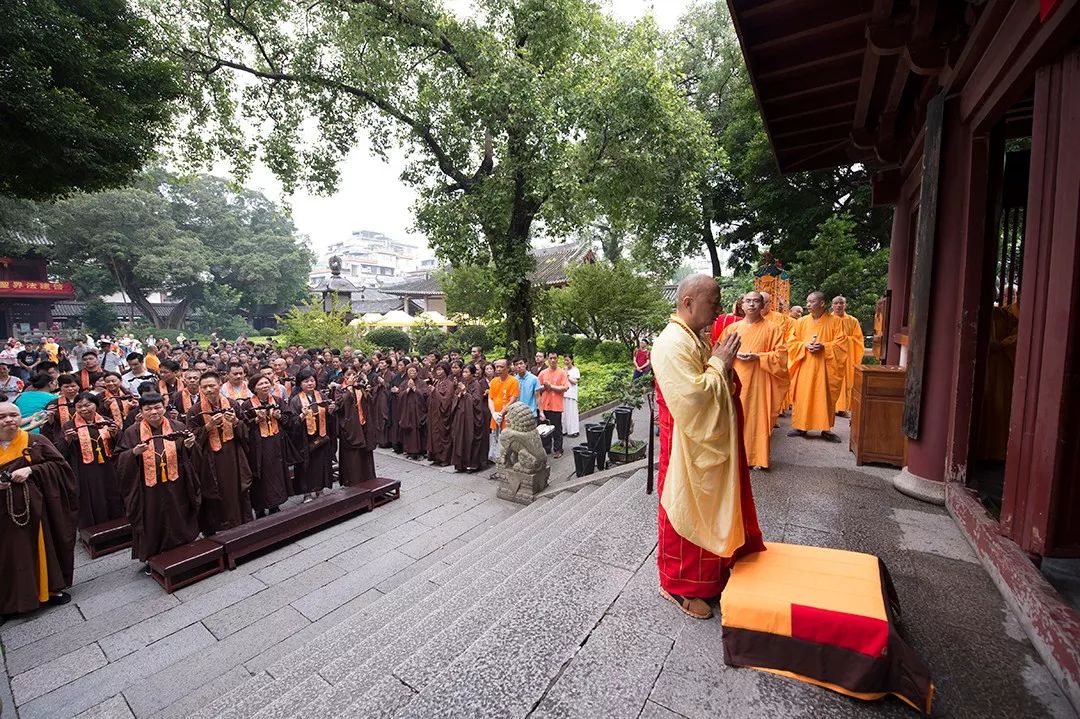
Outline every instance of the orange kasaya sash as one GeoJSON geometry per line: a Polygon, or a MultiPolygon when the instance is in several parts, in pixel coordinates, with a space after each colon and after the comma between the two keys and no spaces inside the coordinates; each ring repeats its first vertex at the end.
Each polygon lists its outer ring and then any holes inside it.
{"type": "Polygon", "coordinates": [[[114,422],[118,424],[122,424],[130,407],[128,398],[124,395],[113,395],[108,390],[104,390],[103,395],[106,410],[114,422]]]}
{"type": "Polygon", "coordinates": [[[168,407],[170,403],[170,398],[171,394],[169,391],[168,384],[164,380],[160,379],[158,381],[158,388],[159,394],[161,394],[163,398],[165,407],[168,407]]]}
{"type": "MultiPolygon", "coordinates": [[[[76,414],[74,420],[74,425],[77,431],[81,455],[82,464],[104,464],[106,458],[112,458],[112,435],[107,427],[98,428],[97,454],[94,453],[95,443],[90,431],[90,426],[80,415],[76,414]]],[[[104,418],[99,414],[95,413],[94,422],[101,422],[104,418]]]]}
{"type": "Polygon", "coordinates": [[[357,410],[358,419],[361,426],[366,425],[366,420],[362,406],[363,389],[355,386],[351,388],[355,402],[357,410]]]}
{"type": "Polygon", "coordinates": [[[88,391],[92,389],[92,384],[88,370],[82,369],[80,373],[80,385],[82,390],[88,391]]]}
{"type": "Polygon", "coordinates": [[[238,389],[233,388],[230,383],[225,383],[222,388],[222,392],[227,398],[239,401],[250,398],[254,395],[247,386],[243,385],[238,389]]]}
{"type": "MultiPolygon", "coordinates": [[[[179,469],[176,445],[176,441],[162,440],[164,451],[164,456],[158,459],[154,439],[154,433],[147,420],[142,420],[139,425],[140,441],[147,444],[147,449],[142,456],[144,483],[147,487],[154,487],[158,482],[176,481],[179,477],[179,469]]],[[[170,434],[173,430],[170,421],[163,417],[160,433],[162,435],[170,434]]]]}
{"type": "MultiPolygon", "coordinates": [[[[276,435],[279,431],[279,422],[267,412],[261,414],[257,414],[259,426],[260,436],[264,438],[276,435]]],[[[252,407],[257,409],[263,407],[263,404],[257,395],[253,395],[251,399],[252,407]]],[[[269,401],[266,405],[267,408],[277,407],[277,403],[273,395],[269,395],[269,401]]]]}
{"type": "Polygon", "coordinates": [[[72,408],[74,403],[69,403],[61,396],[57,401],[57,425],[62,427],[72,418],[73,414],[72,408]]]}
{"type": "MultiPolygon", "coordinates": [[[[200,395],[200,408],[204,415],[204,423],[207,429],[209,442],[212,451],[216,452],[220,451],[224,443],[233,440],[233,427],[226,421],[223,422],[220,428],[213,424],[213,419],[215,415],[210,414],[213,409],[208,401],[204,396],[200,395]]],[[[223,407],[227,409],[229,405],[223,407]]]]}
{"type": "MultiPolygon", "coordinates": [[[[314,435],[317,430],[319,437],[327,437],[326,414],[325,407],[319,406],[317,415],[311,414],[306,417],[306,431],[308,435],[314,435]]],[[[306,410],[312,401],[305,392],[301,392],[300,397],[300,402],[302,410],[306,410]]],[[[313,393],[315,402],[322,402],[322,397],[319,391],[315,390],[313,393]]]]}
{"type": "Polygon", "coordinates": [[[186,386],[181,388],[180,393],[180,411],[186,414],[194,404],[194,397],[190,391],[189,391],[186,386]]]}

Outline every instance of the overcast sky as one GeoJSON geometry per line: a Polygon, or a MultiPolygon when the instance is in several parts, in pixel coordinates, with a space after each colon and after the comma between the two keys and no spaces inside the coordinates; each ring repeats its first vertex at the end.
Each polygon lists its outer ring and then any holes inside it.
{"type": "MultiPolygon", "coordinates": [[[[295,222],[300,232],[309,236],[316,253],[321,256],[328,243],[346,238],[354,230],[369,230],[382,232],[395,239],[408,240],[417,246],[426,247],[426,242],[422,235],[410,232],[412,217],[410,210],[415,194],[398,179],[404,165],[401,155],[391,155],[388,163],[370,154],[367,143],[360,143],[351,153],[342,166],[341,180],[335,194],[325,197],[310,195],[302,190],[283,198],[279,185],[269,170],[260,165],[254,171],[246,184],[274,198],[287,201],[291,205],[295,222]]],[[[612,13],[622,19],[634,19],[651,11],[662,28],[671,29],[693,0],[608,0],[612,13]]],[[[454,5],[465,0],[450,0],[454,5]]]]}

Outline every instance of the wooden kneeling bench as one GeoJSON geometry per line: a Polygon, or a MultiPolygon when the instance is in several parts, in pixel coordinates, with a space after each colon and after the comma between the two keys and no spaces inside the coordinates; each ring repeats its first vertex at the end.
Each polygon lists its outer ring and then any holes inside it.
{"type": "Polygon", "coordinates": [[[131,547],[133,542],[131,526],[126,518],[119,518],[92,526],[79,529],[79,538],[92,559],[131,547]]]}
{"type": "Polygon", "coordinates": [[[385,478],[375,478],[377,479],[363,481],[353,486],[365,488],[372,493],[372,503],[374,507],[381,506],[400,497],[400,482],[398,481],[385,478]]]}
{"type": "Polygon", "coordinates": [[[208,539],[200,539],[161,553],[150,558],[148,562],[152,577],[169,593],[223,571],[224,567],[224,551],[221,545],[208,539]]]}
{"type": "Polygon", "coordinates": [[[270,547],[285,543],[304,533],[326,526],[349,516],[367,511],[390,500],[386,494],[399,492],[400,483],[392,480],[375,480],[324,494],[310,501],[255,520],[237,527],[222,531],[208,538],[223,548],[228,569],[235,569],[237,563],[245,557],[270,547]]]}

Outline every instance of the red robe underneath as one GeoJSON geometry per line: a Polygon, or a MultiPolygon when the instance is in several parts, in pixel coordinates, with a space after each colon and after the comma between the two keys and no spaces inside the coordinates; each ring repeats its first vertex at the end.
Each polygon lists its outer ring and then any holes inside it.
{"type": "MultiPolygon", "coordinates": [[[[670,594],[707,599],[719,597],[728,579],[732,565],[739,558],[765,549],[757,518],[744,443],[742,439],[744,420],[738,394],[741,389],[737,376],[733,372],[736,394],[734,400],[737,417],[739,437],[739,468],[741,504],[746,542],[729,558],[722,558],[690,542],[678,534],[668,520],[663,506],[659,506],[658,525],[658,568],[661,587],[670,594]]],[[[673,419],[657,385],[656,395],[659,412],[660,438],[660,451],[658,475],[658,493],[661,497],[671,454],[671,442],[673,419]]]]}

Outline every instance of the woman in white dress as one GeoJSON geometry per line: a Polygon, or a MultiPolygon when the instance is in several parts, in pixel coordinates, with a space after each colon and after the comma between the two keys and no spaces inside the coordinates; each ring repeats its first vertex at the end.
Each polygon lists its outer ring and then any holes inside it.
{"type": "Polygon", "coordinates": [[[581,374],[579,369],[574,364],[573,354],[566,354],[564,358],[564,366],[569,382],[569,388],[564,395],[564,408],[562,420],[563,426],[563,435],[574,437],[579,435],[578,386],[581,374]]]}

